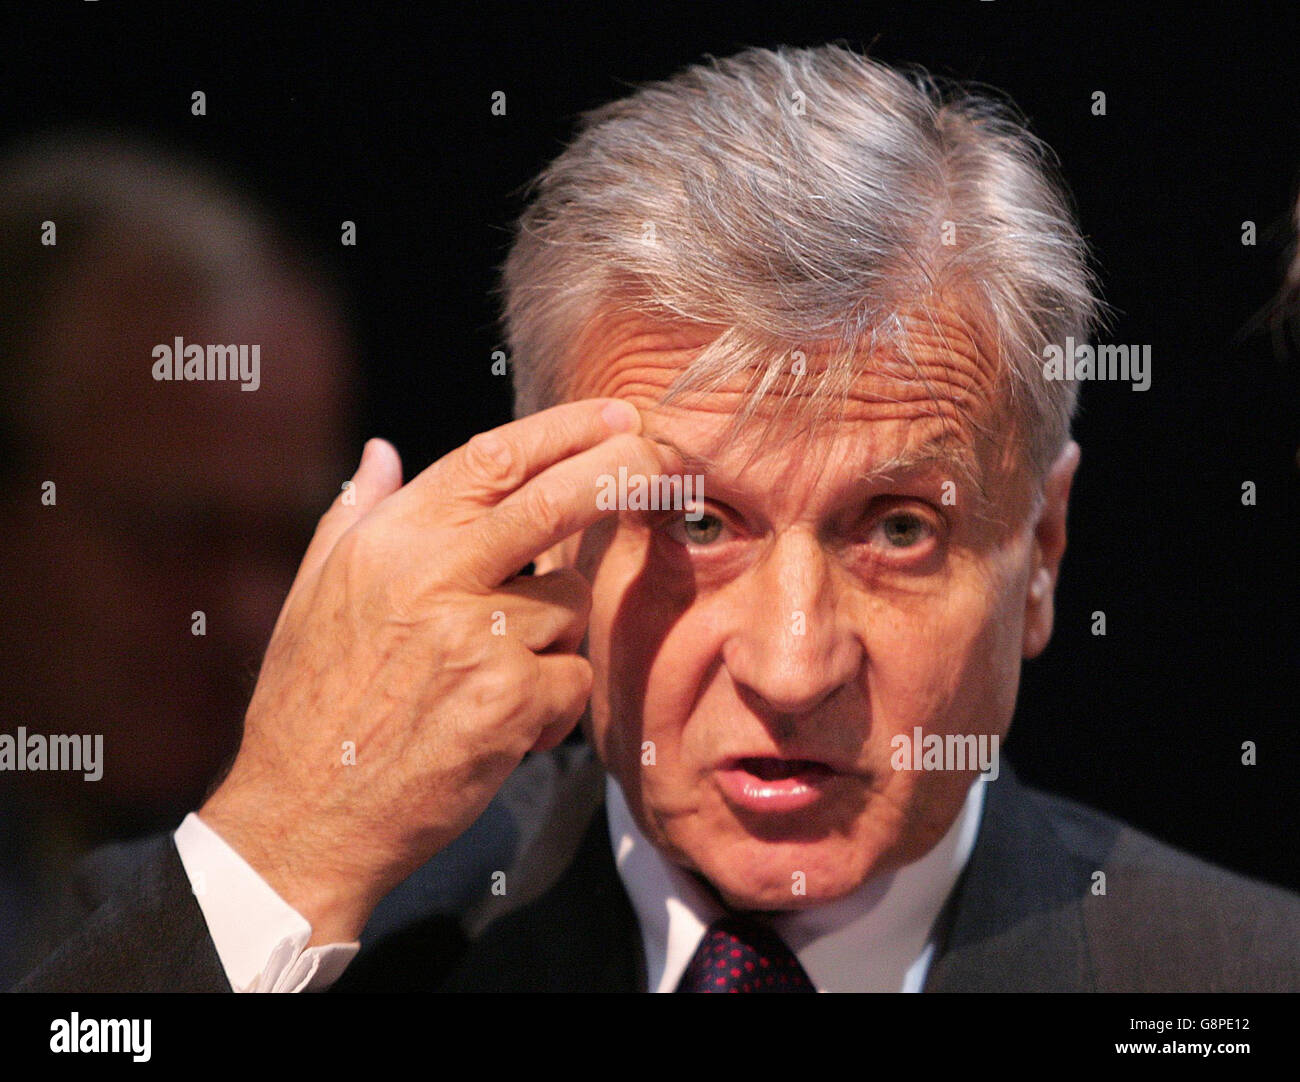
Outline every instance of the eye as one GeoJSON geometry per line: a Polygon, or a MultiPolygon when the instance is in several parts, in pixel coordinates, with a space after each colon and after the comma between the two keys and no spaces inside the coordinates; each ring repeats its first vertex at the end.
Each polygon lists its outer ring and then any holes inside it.
{"type": "Polygon", "coordinates": [[[666,530],[670,537],[679,544],[698,546],[710,546],[722,535],[726,525],[719,516],[704,511],[698,519],[686,518],[684,514],[675,516],[667,521],[666,530]]]}
{"type": "Polygon", "coordinates": [[[934,532],[930,524],[919,515],[908,512],[894,512],[880,520],[877,530],[887,546],[896,549],[912,548],[928,539],[934,532]]]}

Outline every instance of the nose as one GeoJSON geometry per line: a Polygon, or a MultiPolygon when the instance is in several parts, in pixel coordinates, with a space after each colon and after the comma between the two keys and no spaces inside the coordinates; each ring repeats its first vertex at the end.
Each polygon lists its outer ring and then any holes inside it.
{"type": "Polygon", "coordinates": [[[805,715],[856,678],[863,659],[862,643],[844,620],[838,600],[839,589],[830,557],[811,531],[790,529],[780,533],[760,562],[732,584],[730,619],[734,622],[722,652],[723,663],[736,684],[761,701],[758,705],[774,714],[805,715]]]}

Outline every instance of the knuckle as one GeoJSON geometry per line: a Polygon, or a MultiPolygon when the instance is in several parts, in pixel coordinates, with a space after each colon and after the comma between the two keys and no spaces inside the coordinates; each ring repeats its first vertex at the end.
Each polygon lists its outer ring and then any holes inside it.
{"type": "Polygon", "coordinates": [[[519,492],[516,514],[520,525],[526,527],[542,536],[552,536],[561,526],[564,519],[563,503],[555,498],[553,494],[542,491],[537,485],[519,492]]]}
{"type": "Polygon", "coordinates": [[[426,598],[423,623],[427,630],[428,639],[441,663],[446,666],[458,670],[475,666],[480,663],[485,653],[486,619],[481,635],[473,627],[475,621],[466,608],[451,601],[438,603],[426,598]]]}
{"type": "Polygon", "coordinates": [[[466,466],[472,475],[495,485],[505,485],[511,483],[517,475],[519,467],[516,454],[510,444],[498,434],[490,432],[476,434],[463,447],[466,466]]]}
{"type": "Polygon", "coordinates": [[[516,663],[494,669],[491,673],[485,673],[485,680],[477,691],[476,697],[479,706],[500,720],[506,721],[514,718],[528,707],[533,698],[535,681],[531,678],[527,666],[516,663]]]}
{"type": "Polygon", "coordinates": [[[356,567],[367,566],[381,559],[379,540],[372,530],[366,528],[361,524],[357,524],[343,533],[336,541],[331,555],[333,559],[341,561],[347,566],[356,567]]]}

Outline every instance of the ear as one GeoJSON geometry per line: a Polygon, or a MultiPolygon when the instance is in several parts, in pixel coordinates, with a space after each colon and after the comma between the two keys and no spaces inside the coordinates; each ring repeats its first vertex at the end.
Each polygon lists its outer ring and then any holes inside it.
{"type": "Polygon", "coordinates": [[[1043,500],[1034,529],[1034,545],[1033,560],[1027,587],[1025,617],[1023,625],[1022,655],[1026,660],[1035,657],[1045,649],[1052,633],[1054,617],[1054,592],[1067,541],[1066,521],[1068,503],[1072,484],[1081,456],[1079,444],[1069,441],[1051,468],[1044,484],[1043,500]]]}

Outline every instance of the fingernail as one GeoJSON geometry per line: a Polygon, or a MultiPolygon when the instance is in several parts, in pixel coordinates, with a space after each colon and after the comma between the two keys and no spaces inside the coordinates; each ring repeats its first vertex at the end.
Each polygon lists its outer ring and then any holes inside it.
{"type": "Polygon", "coordinates": [[[602,409],[601,415],[606,424],[614,431],[623,432],[632,430],[636,424],[638,419],[635,409],[629,405],[620,401],[612,401],[602,409]]]}

